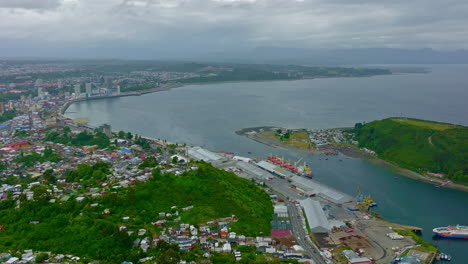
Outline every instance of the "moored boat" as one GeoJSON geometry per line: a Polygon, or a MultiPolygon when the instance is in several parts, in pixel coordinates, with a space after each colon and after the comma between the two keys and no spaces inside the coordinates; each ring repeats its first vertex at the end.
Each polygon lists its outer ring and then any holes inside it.
{"type": "Polygon", "coordinates": [[[455,226],[451,226],[434,228],[433,230],[434,234],[441,237],[450,238],[457,238],[468,239],[468,226],[463,226],[457,225],[455,226]]]}
{"type": "Polygon", "coordinates": [[[441,184],[436,186],[436,188],[441,188],[449,184],[451,182],[447,181],[442,183],[441,184]]]}

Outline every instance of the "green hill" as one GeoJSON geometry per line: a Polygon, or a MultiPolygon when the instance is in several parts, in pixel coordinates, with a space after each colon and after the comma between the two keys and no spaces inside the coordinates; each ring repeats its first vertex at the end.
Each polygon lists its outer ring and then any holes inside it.
{"type": "Polygon", "coordinates": [[[370,122],[363,125],[359,123],[354,128],[355,138],[359,143],[360,147],[365,147],[375,151],[380,158],[395,163],[401,167],[406,168],[421,173],[427,172],[444,173],[448,178],[460,183],[468,184],[468,127],[416,119],[402,118],[389,118],[383,120],[370,122]]]}
{"type": "Polygon", "coordinates": [[[215,218],[238,216],[238,221],[230,224],[231,231],[250,236],[262,234],[269,235],[271,217],[273,213],[272,203],[267,193],[248,180],[238,177],[232,173],[217,169],[205,163],[200,163],[198,170],[190,171],[178,176],[170,174],[160,174],[158,170],[154,171],[153,178],[149,181],[119,192],[108,191],[109,193],[95,199],[88,197],[82,202],[76,202],[73,196],[66,202],[49,203],[50,196],[45,187],[39,187],[34,190],[34,201],[29,201],[20,196],[21,204],[20,209],[15,209],[16,201],[10,199],[0,202],[0,226],[4,226],[4,230],[0,232],[0,252],[10,249],[30,249],[77,255],[103,261],[100,263],[120,263],[124,260],[136,260],[159,253],[152,251],[145,255],[137,249],[132,249],[132,243],[139,236],[135,234],[128,236],[126,232],[119,231],[118,226],[125,225],[130,230],[136,231],[142,227],[148,231],[145,236],[157,235],[163,228],[154,226],[150,223],[159,219],[158,212],[175,213],[171,206],[177,206],[181,218],[181,222],[168,222],[166,226],[175,226],[181,223],[189,223],[197,226],[215,218]],[[193,205],[193,209],[185,211],[181,208],[193,205]],[[110,215],[103,214],[104,209],[109,209],[110,215]],[[31,221],[40,221],[32,225],[31,221]],[[122,219],[128,216],[129,220],[122,219]]]}

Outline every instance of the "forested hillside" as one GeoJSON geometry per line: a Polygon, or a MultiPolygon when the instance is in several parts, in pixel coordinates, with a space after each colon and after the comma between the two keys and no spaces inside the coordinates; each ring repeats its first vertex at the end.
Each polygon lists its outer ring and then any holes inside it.
{"type": "Polygon", "coordinates": [[[468,184],[468,127],[415,119],[399,118],[391,118],[364,124],[357,123],[354,130],[356,140],[359,141],[359,145],[375,151],[380,158],[393,162],[402,167],[421,173],[433,172],[436,173],[444,173],[448,178],[460,183],[468,184]]]}
{"type": "MultiPolygon", "coordinates": [[[[71,193],[68,201],[61,200],[51,204],[52,194],[47,191],[45,187],[35,187],[33,200],[28,200],[24,197],[20,197],[20,207],[16,208],[18,203],[10,198],[0,202],[0,226],[4,227],[0,234],[0,251],[12,249],[30,249],[75,255],[101,261],[101,263],[120,263],[125,260],[136,261],[140,258],[148,256],[160,256],[161,252],[152,248],[147,254],[133,247],[133,241],[138,237],[136,233],[129,235],[125,232],[119,231],[119,227],[124,225],[130,230],[147,229],[146,236],[158,235],[162,228],[150,224],[160,219],[159,212],[174,213],[178,209],[181,222],[167,222],[166,227],[186,223],[194,225],[206,225],[206,221],[237,215],[238,221],[230,223],[231,232],[252,236],[262,234],[269,235],[271,218],[273,211],[271,200],[266,192],[248,180],[238,177],[232,173],[217,169],[208,164],[198,163],[198,170],[193,170],[178,176],[170,174],[161,174],[157,168],[153,172],[153,178],[145,183],[139,183],[134,187],[119,191],[110,189],[108,193],[96,198],[89,196],[79,203],[71,193]],[[189,210],[182,210],[183,207],[194,206],[189,210]],[[175,206],[179,209],[170,208],[175,206]]],[[[183,255],[188,260],[194,257],[183,255]]]]}

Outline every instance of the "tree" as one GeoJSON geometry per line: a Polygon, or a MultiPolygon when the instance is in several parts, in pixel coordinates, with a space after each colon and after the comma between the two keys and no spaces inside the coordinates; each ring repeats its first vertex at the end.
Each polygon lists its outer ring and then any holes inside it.
{"type": "Polygon", "coordinates": [[[50,256],[46,253],[40,253],[40,254],[36,256],[35,261],[36,263],[40,263],[48,259],[49,257],[50,256]]]}
{"type": "Polygon", "coordinates": [[[0,161],[0,171],[2,171],[6,169],[7,169],[7,167],[6,163],[0,161]]]}
{"type": "Polygon", "coordinates": [[[158,263],[161,264],[175,264],[179,263],[180,257],[180,253],[172,249],[168,249],[162,253],[158,259],[158,263]]]}
{"type": "Polygon", "coordinates": [[[67,136],[71,131],[70,127],[66,126],[65,126],[62,131],[65,136],[67,136]]]}
{"type": "Polygon", "coordinates": [[[176,156],[175,155],[172,159],[172,163],[175,164],[177,164],[178,160],[178,157],[176,156]]]}
{"type": "Polygon", "coordinates": [[[148,140],[145,139],[137,136],[135,136],[133,143],[139,145],[144,149],[150,149],[151,147],[148,141],[148,140]]]}
{"type": "Polygon", "coordinates": [[[55,184],[57,181],[55,174],[53,170],[54,169],[49,169],[45,171],[42,176],[46,181],[52,184],[55,184]]]}
{"type": "Polygon", "coordinates": [[[356,123],[354,127],[354,129],[356,129],[357,130],[362,128],[363,126],[363,124],[361,123],[356,123]]]}
{"type": "Polygon", "coordinates": [[[171,144],[167,145],[170,155],[171,154],[175,154],[177,146],[176,144],[171,144]]]}
{"type": "Polygon", "coordinates": [[[133,137],[133,136],[131,132],[127,132],[126,137],[128,139],[132,139],[133,137]]]}
{"type": "Polygon", "coordinates": [[[155,249],[160,252],[161,252],[161,254],[158,259],[158,263],[170,264],[174,263],[178,263],[180,259],[180,252],[179,248],[177,244],[170,244],[164,240],[159,240],[157,244],[155,249]]]}
{"type": "Polygon", "coordinates": [[[138,168],[141,169],[148,168],[152,168],[158,165],[158,163],[155,157],[153,156],[147,156],[141,164],[139,164],[138,168]]]}
{"type": "Polygon", "coordinates": [[[127,193],[127,199],[125,199],[129,202],[127,203],[133,204],[135,203],[137,198],[136,199],[135,189],[133,188],[128,188],[127,193]]]}
{"type": "Polygon", "coordinates": [[[61,160],[60,155],[56,154],[50,147],[46,147],[44,151],[43,156],[44,160],[50,161],[53,162],[57,162],[61,160]]]}
{"type": "Polygon", "coordinates": [[[119,131],[118,134],[118,138],[122,139],[126,137],[126,133],[123,131],[119,131]]]}
{"type": "Polygon", "coordinates": [[[456,172],[452,175],[449,175],[449,178],[457,181],[463,182],[467,182],[468,180],[468,175],[464,175],[463,173],[464,172],[460,170],[456,172]]]}
{"type": "Polygon", "coordinates": [[[4,122],[14,118],[16,115],[16,110],[12,109],[14,110],[9,110],[5,111],[1,116],[0,114],[0,122],[4,122]]]}
{"type": "Polygon", "coordinates": [[[33,199],[36,201],[41,204],[45,204],[46,203],[50,200],[51,196],[45,186],[38,186],[33,189],[33,199]]]}
{"type": "Polygon", "coordinates": [[[156,250],[162,252],[168,250],[170,248],[170,244],[164,240],[163,241],[162,239],[158,241],[156,246],[156,250]]]}
{"type": "Polygon", "coordinates": [[[152,175],[153,179],[156,179],[162,175],[161,172],[162,171],[158,168],[156,168],[152,170],[152,175]]]}
{"type": "Polygon", "coordinates": [[[211,257],[211,261],[214,263],[235,263],[236,261],[233,255],[231,254],[222,253],[220,254],[215,254],[211,257]]]}

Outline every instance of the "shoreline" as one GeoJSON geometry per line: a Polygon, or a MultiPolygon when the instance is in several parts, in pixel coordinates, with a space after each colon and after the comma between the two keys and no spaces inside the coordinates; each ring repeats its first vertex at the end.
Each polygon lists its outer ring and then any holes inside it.
{"type": "Polygon", "coordinates": [[[130,92],[124,92],[119,95],[113,95],[84,98],[72,99],[68,101],[61,107],[60,111],[62,115],[64,115],[69,106],[77,102],[81,102],[91,100],[95,100],[115,98],[121,97],[134,96],[139,96],[147,94],[170,90],[174,88],[184,87],[191,85],[210,85],[230,83],[258,82],[265,82],[288,81],[298,81],[319,79],[342,78],[367,78],[376,76],[387,75],[392,75],[397,74],[392,72],[389,74],[383,74],[360,76],[348,76],[326,77],[327,76],[320,77],[316,77],[297,79],[284,79],[262,80],[242,80],[222,81],[204,82],[182,83],[179,82],[171,83],[165,86],[157,87],[145,90],[130,92]]]}
{"type": "MultiPolygon", "coordinates": [[[[365,160],[402,176],[413,179],[436,186],[448,181],[441,179],[435,179],[401,167],[390,162],[366,153],[355,146],[332,144],[331,146],[321,150],[319,149],[301,149],[296,147],[284,145],[278,139],[278,143],[274,140],[262,136],[256,135],[260,132],[270,131],[273,129],[277,129],[280,127],[265,126],[261,127],[245,128],[235,132],[237,134],[248,138],[268,146],[287,151],[290,151],[298,153],[315,154],[325,154],[329,151],[333,150],[349,157],[358,158],[365,160]]],[[[448,188],[464,192],[468,192],[468,186],[450,182],[443,188],[448,188]]],[[[337,129],[344,129],[342,128],[334,128],[337,129]]]]}
{"type": "MultiPolygon", "coordinates": [[[[426,183],[436,186],[450,180],[435,179],[404,168],[398,166],[393,164],[388,161],[379,158],[377,157],[371,156],[365,160],[368,161],[384,168],[385,169],[389,170],[405,177],[417,180],[426,183]]],[[[450,181],[450,182],[443,187],[465,192],[468,192],[468,186],[454,183],[450,181]]]]}
{"type": "Polygon", "coordinates": [[[59,112],[64,116],[67,110],[73,103],[80,102],[95,100],[107,99],[123,97],[134,96],[139,96],[151,93],[153,93],[170,90],[171,89],[185,86],[184,84],[176,83],[174,83],[174,84],[162,87],[158,87],[146,90],[139,91],[133,92],[125,92],[118,95],[99,96],[93,97],[89,97],[74,99],[69,100],[63,104],[59,112]]]}
{"type": "MultiPolygon", "coordinates": [[[[299,81],[304,80],[319,79],[317,78],[312,78],[308,79],[293,79],[271,80],[255,80],[251,81],[247,80],[231,81],[204,82],[192,83],[172,83],[166,86],[152,88],[152,89],[130,92],[124,92],[119,95],[99,96],[95,97],[72,99],[64,103],[60,110],[61,115],[65,115],[67,109],[74,103],[95,100],[107,99],[123,97],[132,96],[139,96],[154,93],[171,90],[171,89],[183,87],[193,85],[211,85],[229,83],[259,82],[284,81],[299,81]]],[[[370,77],[378,75],[373,75],[369,76],[362,76],[365,77],[370,77]]],[[[345,78],[352,78],[350,77],[342,77],[345,78]]],[[[334,78],[333,76],[329,78],[334,78]]]]}

